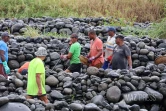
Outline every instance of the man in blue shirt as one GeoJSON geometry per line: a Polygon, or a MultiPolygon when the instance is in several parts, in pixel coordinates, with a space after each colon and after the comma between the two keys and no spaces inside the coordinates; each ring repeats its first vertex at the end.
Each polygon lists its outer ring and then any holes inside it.
{"type": "Polygon", "coordinates": [[[0,48],[0,74],[4,76],[6,78],[8,78],[8,75],[6,75],[10,73],[10,70],[7,63],[8,61],[8,48],[6,43],[9,41],[9,34],[7,32],[3,32],[1,35],[0,48]]]}

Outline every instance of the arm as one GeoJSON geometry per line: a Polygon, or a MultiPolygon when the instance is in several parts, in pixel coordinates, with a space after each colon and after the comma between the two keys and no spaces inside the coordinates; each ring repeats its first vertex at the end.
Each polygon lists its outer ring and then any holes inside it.
{"type": "Polygon", "coordinates": [[[95,59],[100,57],[102,55],[103,51],[102,49],[98,50],[98,53],[96,55],[95,57],[94,55],[95,59]]]}
{"type": "Polygon", "coordinates": [[[3,63],[5,61],[4,52],[3,50],[0,50],[0,57],[3,63]]]}
{"type": "Polygon", "coordinates": [[[129,69],[132,69],[132,61],[131,56],[127,56],[128,63],[129,65],[129,69]]]}
{"type": "Polygon", "coordinates": [[[71,59],[72,55],[73,54],[69,52],[67,56],[68,59],[71,59]]]}
{"type": "Polygon", "coordinates": [[[42,94],[41,83],[40,73],[36,73],[36,81],[39,91],[38,90],[38,95],[41,95],[42,94]]]}

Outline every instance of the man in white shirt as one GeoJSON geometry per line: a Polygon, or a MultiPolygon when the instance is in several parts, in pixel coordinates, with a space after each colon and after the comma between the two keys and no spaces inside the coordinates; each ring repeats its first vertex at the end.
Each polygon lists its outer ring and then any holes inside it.
{"type": "Polygon", "coordinates": [[[112,58],[113,50],[116,45],[115,41],[116,33],[115,35],[116,31],[115,28],[111,27],[109,28],[108,29],[108,35],[109,35],[106,43],[105,44],[106,48],[104,52],[104,56],[105,54],[104,59],[105,60],[103,65],[102,68],[104,69],[111,68],[111,66],[109,66],[109,64],[112,58]]]}

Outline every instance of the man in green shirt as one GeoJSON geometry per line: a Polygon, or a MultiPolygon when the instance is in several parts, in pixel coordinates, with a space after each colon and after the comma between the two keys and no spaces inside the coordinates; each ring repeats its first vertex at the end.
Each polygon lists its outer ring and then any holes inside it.
{"type": "Polygon", "coordinates": [[[66,72],[73,72],[71,73],[76,72],[80,72],[81,68],[81,64],[80,60],[79,56],[80,57],[81,46],[78,42],[77,39],[78,41],[78,35],[74,33],[71,35],[71,39],[72,45],[70,47],[69,53],[66,55],[61,55],[61,58],[68,59],[70,59],[70,66],[69,66],[67,70],[66,68],[66,72]]]}
{"type": "Polygon", "coordinates": [[[48,103],[48,100],[46,95],[45,86],[45,68],[43,62],[43,61],[47,55],[47,50],[43,47],[39,47],[37,51],[36,53],[35,51],[36,58],[34,58],[34,59],[30,61],[28,69],[28,76],[27,91],[27,95],[29,95],[25,98],[29,99],[33,99],[34,97],[38,97],[38,98],[46,103],[48,103]]]}

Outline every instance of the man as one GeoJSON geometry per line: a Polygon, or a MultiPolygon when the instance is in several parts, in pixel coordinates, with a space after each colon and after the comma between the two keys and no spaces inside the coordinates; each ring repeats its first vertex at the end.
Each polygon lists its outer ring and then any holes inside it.
{"type": "Polygon", "coordinates": [[[48,100],[46,95],[45,86],[45,68],[43,62],[44,58],[45,59],[47,55],[47,50],[45,48],[41,47],[39,47],[37,51],[36,53],[35,51],[35,55],[38,57],[34,58],[31,62],[30,60],[28,71],[28,77],[27,90],[27,94],[28,94],[26,98],[29,99],[33,99],[34,97],[38,97],[40,100],[46,102],[44,103],[48,103],[48,100]]]}
{"type": "Polygon", "coordinates": [[[61,55],[61,58],[66,59],[70,59],[70,66],[69,66],[67,70],[66,68],[66,72],[73,72],[71,73],[76,72],[80,72],[81,70],[81,65],[80,58],[79,60],[81,50],[81,46],[78,42],[78,35],[74,33],[74,34],[71,35],[71,41],[70,42],[72,43],[70,47],[69,53],[66,55],[61,55]]]}
{"type": "Polygon", "coordinates": [[[132,63],[131,56],[131,52],[128,46],[126,44],[125,46],[124,40],[124,36],[120,35],[116,36],[116,42],[117,46],[115,48],[113,54],[112,63],[111,61],[112,65],[112,69],[114,70],[119,69],[130,69],[128,70],[132,69],[132,63]]]}
{"type": "Polygon", "coordinates": [[[19,73],[23,75],[26,75],[28,71],[29,63],[30,62],[27,62],[23,64],[18,70],[19,73]]]}
{"type": "Polygon", "coordinates": [[[115,41],[116,34],[114,33],[116,32],[115,28],[111,27],[109,28],[108,29],[108,35],[109,35],[106,44],[105,42],[106,48],[104,52],[105,57],[104,60],[105,60],[103,65],[102,68],[104,69],[111,68],[111,65],[109,65],[110,62],[112,57],[113,51],[114,48],[116,44],[115,41]]]}
{"type": "Polygon", "coordinates": [[[1,36],[2,40],[0,42],[0,74],[3,75],[7,80],[8,76],[7,74],[11,73],[10,72],[10,70],[7,63],[8,61],[8,48],[6,43],[9,41],[9,34],[7,32],[3,32],[1,36]]]}
{"type": "Polygon", "coordinates": [[[94,30],[90,30],[88,34],[89,37],[91,41],[90,46],[90,51],[87,57],[90,64],[90,66],[95,66],[93,67],[101,68],[104,62],[103,53],[103,45],[102,41],[98,38],[95,31],[94,30]]]}

